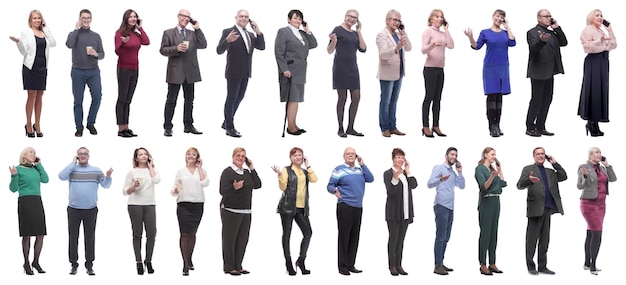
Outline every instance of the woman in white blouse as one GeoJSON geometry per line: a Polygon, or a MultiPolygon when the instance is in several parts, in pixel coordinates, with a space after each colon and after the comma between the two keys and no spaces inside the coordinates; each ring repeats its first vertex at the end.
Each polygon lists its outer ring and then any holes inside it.
{"type": "Polygon", "coordinates": [[[134,150],[133,158],[133,167],[128,173],[126,177],[123,189],[123,194],[128,196],[128,210],[132,228],[133,236],[133,246],[135,254],[137,273],[142,276],[144,272],[144,263],[149,274],[155,273],[151,263],[155,241],[156,231],[156,217],[154,185],[159,183],[161,178],[155,167],[152,157],[147,149],[141,147],[134,150]],[[142,237],[144,226],[146,231],[146,250],[145,259],[142,263],[141,248],[142,237]]]}
{"type": "Polygon", "coordinates": [[[209,185],[209,180],[204,169],[202,169],[202,161],[198,149],[191,147],[186,152],[186,167],[178,170],[176,174],[175,185],[172,191],[173,195],[177,196],[177,213],[180,231],[180,247],[183,260],[183,276],[189,276],[189,270],[195,270],[192,261],[192,256],[196,241],[196,233],[202,218],[205,198],[203,189],[209,185]]]}

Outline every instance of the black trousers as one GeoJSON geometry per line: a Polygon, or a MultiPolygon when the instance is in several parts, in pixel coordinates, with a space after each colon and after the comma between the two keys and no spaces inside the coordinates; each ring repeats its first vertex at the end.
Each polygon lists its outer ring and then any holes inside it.
{"type": "Polygon", "coordinates": [[[405,238],[409,224],[409,220],[404,220],[402,221],[387,221],[388,231],[389,231],[388,246],[388,258],[389,266],[392,267],[401,266],[402,264],[403,249],[404,243],[405,238]]]}
{"type": "Polygon", "coordinates": [[[227,95],[224,107],[224,125],[225,129],[234,129],[234,117],[237,110],[239,106],[245,95],[248,83],[249,78],[245,78],[235,79],[227,79],[227,95]]]}
{"type": "Polygon", "coordinates": [[[222,208],[220,209],[222,224],[222,241],[223,263],[223,268],[224,272],[229,272],[233,270],[242,270],[242,264],[249,237],[251,222],[251,214],[245,214],[235,213],[222,208]]]}
{"type": "Polygon", "coordinates": [[[68,247],[69,260],[73,267],[78,267],[78,248],[79,230],[82,222],[84,232],[85,258],[85,268],[91,268],[95,259],[95,233],[98,208],[96,207],[90,209],[76,209],[68,206],[67,210],[68,218],[69,249],[68,247]]]}
{"type": "Polygon", "coordinates": [[[181,84],[176,84],[168,83],[168,90],[164,113],[164,129],[173,129],[172,119],[174,115],[175,109],[177,102],[178,95],[182,85],[184,96],[184,108],[183,119],[184,127],[191,127],[193,124],[193,115],[194,87],[194,83],[189,83],[186,81],[181,84]]]}
{"type": "Polygon", "coordinates": [[[544,213],[542,216],[528,218],[528,222],[526,234],[526,261],[528,269],[536,269],[534,261],[533,261],[536,249],[538,250],[538,270],[546,269],[547,261],[547,254],[550,237],[551,216],[553,212],[553,208],[545,208],[544,213]]]}
{"type": "Polygon", "coordinates": [[[340,271],[346,271],[351,268],[354,267],[357,253],[359,240],[362,214],[362,208],[354,207],[348,205],[344,203],[338,203],[336,212],[338,229],[338,267],[340,271]]]}
{"type": "Polygon", "coordinates": [[[432,104],[433,122],[433,127],[439,127],[440,104],[444,82],[444,72],[443,68],[433,67],[424,67],[423,72],[425,88],[425,95],[422,107],[422,115],[423,127],[429,127],[429,110],[432,104]]]}
{"type": "Polygon", "coordinates": [[[130,105],[137,85],[138,79],[138,70],[127,69],[123,68],[117,68],[118,90],[118,98],[116,104],[116,115],[117,125],[129,125],[129,119],[130,105]]]}
{"type": "Polygon", "coordinates": [[[142,239],[144,227],[146,232],[146,249],[145,262],[151,262],[155,243],[155,239],[157,231],[156,224],[156,212],[155,205],[128,205],[128,211],[131,223],[133,239],[133,246],[136,262],[140,263],[142,262],[141,249],[142,239]]]}
{"type": "Polygon", "coordinates": [[[531,98],[527,115],[526,124],[527,130],[531,130],[536,129],[537,131],[541,131],[545,130],[545,124],[551,102],[552,102],[553,96],[554,78],[552,77],[546,80],[532,79],[531,77],[531,98]]]}
{"type": "Polygon", "coordinates": [[[300,246],[299,258],[304,258],[306,257],[312,234],[312,230],[309,218],[304,213],[304,209],[298,208],[296,211],[295,215],[280,214],[283,231],[282,239],[282,243],[284,255],[286,259],[291,258],[290,247],[290,238],[292,230],[293,221],[295,220],[302,233],[303,237],[300,246]]]}

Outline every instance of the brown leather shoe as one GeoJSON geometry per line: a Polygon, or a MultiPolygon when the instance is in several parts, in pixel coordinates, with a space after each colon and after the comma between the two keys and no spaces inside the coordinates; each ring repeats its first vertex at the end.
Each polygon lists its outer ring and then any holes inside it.
{"type": "Polygon", "coordinates": [[[395,130],[391,130],[390,133],[396,135],[402,136],[406,135],[406,134],[398,130],[399,129],[393,129],[395,130]]]}
{"type": "Polygon", "coordinates": [[[434,273],[440,275],[447,275],[449,274],[448,271],[447,271],[442,267],[444,266],[436,266],[434,269],[434,273]]]}
{"type": "Polygon", "coordinates": [[[391,132],[387,130],[382,133],[383,137],[391,137],[391,132]]]}

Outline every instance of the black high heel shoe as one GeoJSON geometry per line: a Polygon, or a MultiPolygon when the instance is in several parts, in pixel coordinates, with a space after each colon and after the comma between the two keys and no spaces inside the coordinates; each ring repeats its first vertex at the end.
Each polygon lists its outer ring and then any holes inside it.
{"type": "Polygon", "coordinates": [[[34,275],[34,273],[28,263],[27,263],[23,265],[24,271],[26,275],[34,275]]]}
{"type": "Polygon", "coordinates": [[[288,129],[287,128],[286,132],[291,135],[297,135],[295,136],[302,134],[299,130],[297,130],[293,132],[292,132],[288,129]]]}
{"type": "Polygon", "coordinates": [[[25,132],[26,136],[30,138],[34,138],[35,137],[35,133],[34,132],[32,133],[28,133],[27,127],[25,124],[25,132]]]}
{"type": "Polygon", "coordinates": [[[297,272],[294,268],[292,263],[291,258],[288,258],[285,263],[286,267],[287,274],[291,276],[295,276],[297,273],[297,272]]]}
{"type": "Polygon", "coordinates": [[[137,262],[136,264],[137,274],[139,275],[143,275],[144,273],[144,268],[142,263],[141,262],[137,262]]]}
{"type": "Polygon", "coordinates": [[[311,273],[311,271],[306,269],[304,262],[304,258],[298,258],[295,264],[296,267],[300,268],[300,270],[303,275],[307,275],[311,273]]]}
{"type": "Polygon", "coordinates": [[[42,269],[40,265],[38,263],[34,263],[33,261],[32,265],[32,269],[33,267],[37,272],[37,273],[41,274],[46,273],[46,271],[42,269]]]}
{"type": "Polygon", "coordinates": [[[442,131],[438,128],[440,127],[433,127],[432,130],[433,133],[441,137],[446,137],[447,135],[441,132],[442,131]]]}
{"type": "Polygon", "coordinates": [[[34,129],[32,130],[36,133],[36,137],[43,137],[43,133],[37,131],[37,129],[34,123],[32,127],[34,129]]]}
{"type": "Polygon", "coordinates": [[[433,135],[432,130],[428,135],[426,132],[424,127],[422,130],[422,135],[430,138],[434,138],[434,133],[433,135]]]}
{"type": "MultiPolygon", "coordinates": [[[[146,269],[148,274],[153,274],[154,272],[154,270],[152,266],[151,262],[146,261],[145,264],[146,269]]],[[[189,269],[192,270],[193,270],[193,266],[189,266],[189,269]]]]}

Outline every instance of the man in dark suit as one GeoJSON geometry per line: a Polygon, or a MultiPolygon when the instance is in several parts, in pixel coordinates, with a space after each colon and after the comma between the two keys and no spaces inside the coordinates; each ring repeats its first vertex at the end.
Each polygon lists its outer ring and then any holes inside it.
{"type": "Polygon", "coordinates": [[[550,236],[551,215],[555,213],[564,214],[559,190],[558,183],[567,179],[567,175],[564,169],[556,161],[554,157],[545,154],[545,150],[541,147],[538,147],[533,150],[533,155],[535,163],[524,167],[517,185],[518,190],[528,189],[527,196],[527,212],[528,222],[526,234],[526,261],[529,273],[535,275],[542,273],[552,275],[556,273],[547,268],[547,254],[550,236]],[[538,241],[538,270],[535,268],[534,257],[537,246],[538,241]],[[546,159],[551,163],[554,169],[546,168],[543,165],[546,159]]]}
{"type": "Polygon", "coordinates": [[[160,49],[160,53],[169,58],[167,67],[166,80],[168,84],[168,92],[165,105],[164,116],[165,120],[163,126],[165,130],[164,135],[169,137],[172,136],[172,130],[173,126],[172,121],[180,88],[182,84],[184,95],[184,112],[183,116],[184,128],[184,133],[203,134],[193,126],[193,115],[192,117],[194,94],[194,83],[201,81],[201,77],[197,57],[197,49],[203,49],[207,47],[207,42],[205,37],[199,26],[199,22],[192,19],[188,10],[179,10],[178,17],[178,23],[176,27],[164,31],[160,49]],[[194,31],[185,28],[190,22],[193,26],[194,31]]]}
{"type": "Polygon", "coordinates": [[[224,29],[216,50],[218,54],[222,54],[228,50],[225,74],[227,81],[227,95],[224,107],[224,121],[221,127],[226,130],[226,135],[233,137],[241,137],[241,134],[234,128],[234,116],[245,94],[247,88],[248,80],[251,76],[251,69],[252,57],[254,49],[265,50],[265,44],[264,37],[256,23],[250,20],[249,13],[245,10],[239,10],[235,17],[236,21],[236,25],[230,28],[224,29]],[[246,27],[249,22],[254,34],[246,30],[246,27]]]}
{"type": "Polygon", "coordinates": [[[531,79],[531,98],[527,115],[526,124],[526,134],[530,136],[537,137],[542,135],[551,136],[555,134],[545,129],[545,123],[553,95],[554,80],[553,75],[564,73],[561,57],[560,46],[567,46],[567,40],[565,35],[558,23],[550,14],[548,10],[543,9],[538,11],[537,16],[538,25],[527,32],[527,39],[529,47],[529,56],[527,72],[527,77],[531,79]]]}

